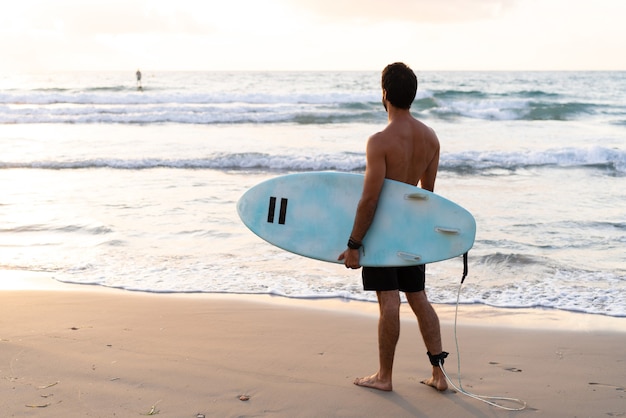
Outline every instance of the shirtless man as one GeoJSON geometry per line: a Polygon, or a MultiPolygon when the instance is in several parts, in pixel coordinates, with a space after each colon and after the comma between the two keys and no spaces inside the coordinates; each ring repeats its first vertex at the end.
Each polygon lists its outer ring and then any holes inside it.
{"type": "MultiPolygon", "coordinates": [[[[438,167],[440,147],[438,139],[434,131],[411,115],[410,108],[417,90],[417,79],[413,71],[403,63],[393,63],[382,71],[382,100],[388,115],[388,124],[384,130],[373,135],[368,140],[366,150],[366,165],[364,185],[347,249],[337,258],[344,261],[346,268],[359,269],[360,265],[360,247],[375,214],[379,197],[385,177],[416,186],[419,182],[422,188],[433,192],[438,167]]],[[[401,303],[399,291],[403,291],[416,317],[432,366],[432,377],[422,382],[443,392],[448,386],[439,364],[447,355],[442,349],[439,320],[424,291],[425,266],[410,266],[408,267],[372,268],[364,267],[362,273],[364,290],[376,290],[380,311],[378,333],[379,355],[379,369],[375,374],[354,380],[356,385],[387,391],[392,391],[392,373],[395,350],[399,338],[400,326],[399,310],[401,303]]]]}

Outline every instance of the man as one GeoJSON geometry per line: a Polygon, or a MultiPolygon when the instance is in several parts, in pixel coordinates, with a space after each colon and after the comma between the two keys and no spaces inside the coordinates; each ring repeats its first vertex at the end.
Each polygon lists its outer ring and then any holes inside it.
{"type": "MultiPolygon", "coordinates": [[[[364,185],[347,249],[339,257],[347,268],[358,269],[360,265],[360,251],[361,243],[374,218],[379,197],[385,178],[415,185],[419,182],[422,188],[433,192],[438,167],[440,146],[435,132],[410,114],[410,107],[417,91],[417,79],[413,71],[403,63],[395,63],[387,66],[382,73],[382,102],[388,114],[388,124],[384,130],[373,135],[368,140],[366,150],[366,165],[364,185]]],[[[356,385],[387,391],[392,391],[392,372],[395,350],[399,338],[400,326],[399,310],[401,303],[399,291],[403,291],[416,316],[432,367],[432,377],[422,382],[441,391],[446,390],[448,386],[439,364],[447,355],[442,349],[439,320],[424,291],[425,270],[423,266],[372,268],[364,267],[362,273],[364,289],[376,291],[380,310],[378,333],[379,353],[379,369],[375,374],[354,380],[356,385]]]]}

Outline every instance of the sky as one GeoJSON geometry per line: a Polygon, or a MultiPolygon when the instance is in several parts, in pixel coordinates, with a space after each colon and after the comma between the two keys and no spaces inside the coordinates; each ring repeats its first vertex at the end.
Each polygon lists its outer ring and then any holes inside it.
{"type": "Polygon", "coordinates": [[[219,0],[0,0],[0,73],[32,73],[73,70],[173,70],[192,71],[215,70],[379,70],[390,62],[404,61],[416,70],[626,70],[626,0],[219,0]]]}

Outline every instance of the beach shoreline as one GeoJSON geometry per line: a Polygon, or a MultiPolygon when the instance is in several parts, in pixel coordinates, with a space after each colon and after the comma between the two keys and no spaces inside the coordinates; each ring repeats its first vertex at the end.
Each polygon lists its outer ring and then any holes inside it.
{"type": "MultiPolygon", "coordinates": [[[[460,351],[462,384],[466,390],[481,394],[519,398],[528,404],[522,412],[504,411],[464,396],[452,388],[443,394],[418,383],[429,374],[429,366],[415,320],[403,309],[402,333],[397,351],[393,392],[388,394],[353,386],[352,379],[376,370],[376,303],[329,300],[292,300],[264,295],[166,294],[134,292],[91,286],[46,282],[45,274],[18,274],[34,283],[47,284],[49,288],[0,289],[0,385],[4,394],[1,407],[4,416],[47,416],[86,417],[135,416],[157,412],[161,417],[232,416],[380,416],[415,417],[502,416],[538,414],[551,417],[618,416],[626,415],[623,344],[624,336],[623,319],[562,312],[461,307],[456,332],[460,351]]],[[[452,353],[446,362],[447,373],[455,380],[457,367],[453,306],[435,305],[441,319],[445,350],[452,353]]]]}
{"type": "MultiPolygon", "coordinates": [[[[68,283],[56,280],[50,273],[0,270],[0,292],[9,290],[30,291],[69,291],[106,292],[154,295],[168,295],[172,297],[178,297],[213,300],[222,299],[246,302],[264,303],[287,307],[336,311],[341,313],[359,314],[378,317],[378,307],[376,303],[356,300],[335,298],[291,298],[279,295],[190,292],[154,292],[132,291],[96,285],[68,283]]],[[[458,326],[486,326],[557,330],[626,332],[626,318],[603,315],[544,308],[501,308],[478,304],[471,305],[463,304],[459,306],[448,304],[435,304],[441,322],[453,326],[456,318],[458,326]]],[[[403,302],[401,311],[402,319],[414,320],[408,304],[403,302]]]]}

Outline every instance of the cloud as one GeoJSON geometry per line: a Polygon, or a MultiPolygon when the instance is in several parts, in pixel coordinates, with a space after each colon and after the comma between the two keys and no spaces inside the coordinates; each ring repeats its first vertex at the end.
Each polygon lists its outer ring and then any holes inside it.
{"type": "MultiPolygon", "coordinates": [[[[11,71],[38,71],[46,68],[51,69],[63,68],[86,69],[96,66],[100,68],[127,66],[134,61],[144,61],[140,58],[149,49],[157,56],[164,49],[152,48],[154,41],[160,41],[161,45],[194,37],[201,38],[215,33],[214,22],[202,21],[203,16],[216,14],[206,5],[187,0],[168,1],[164,0],[95,0],[88,2],[81,0],[48,1],[44,0],[23,0],[5,8],[0,16],[0,49],[8,60],[0,64],[0,70],[11,71]]],[[[185,44],[178,42],[178,50],[185,44]]]]}
{"type": "Polygon", "coordinates": [[[4,3],[0,19],[0,48],[4,59],[0,61],[0,72],[26,72],[56,70],[109,70],[135,68],[244,70],[253,69],[378,69],[394,60],[402,60],[422,69],[561,69],[567,68],[624,69],[624,0],[598,0],[593,7],[566,0],[232,0],[225,1],[169,0],[22,0],[4,3]],[[567,19],[563,18],[563,10],[567,10],[567,19]]]}
{"type": "Polygon", "coordinates": [[[495,18],[514,6],[519,0],[387,0],[383,1],[377,0],[282,0],[292,6],[309,10],[327,19],[344,19],[364,20],[370,22],[378,22],[392,20],[427,23],[463,22],[495,18]]]}
{"type": "Polygon", "coordinates": [[[93,1],[86,3],[82,0],[65,0],[61,2],[34,0],[23,0],[17,5],[12,5],[0,23],[8,23],[14,29],[23,28],[26,32],[21,35],[28,36],[32,31],[71,36],[88,36],[109,33],[206,33],[211,31],[211,26],[198,20],[197,8],[187,0],[179,0],[175,2],[163,2],[143,0],[121,0],[93,1]]]}

